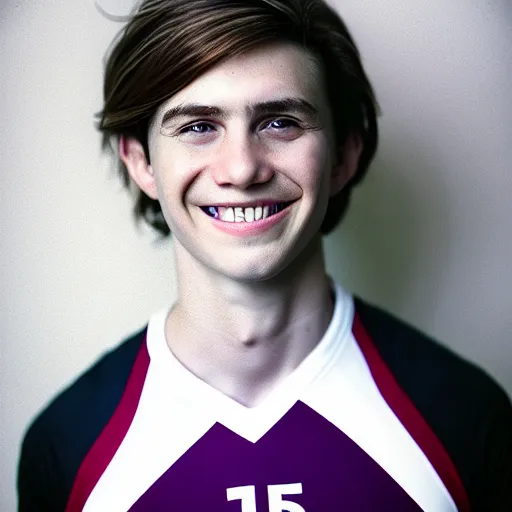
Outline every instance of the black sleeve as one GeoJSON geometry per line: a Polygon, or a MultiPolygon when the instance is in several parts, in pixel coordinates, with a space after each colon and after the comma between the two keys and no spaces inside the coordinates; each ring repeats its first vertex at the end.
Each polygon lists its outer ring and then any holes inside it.
{"type": "Polygon", "coordinates": [[[59,472],[55,455],[55,451],[42,424],[36,423],[29,429],[23,441],[18,470],[17,484],[18,496],[18,512],[57,512],[65,510],[65,498],[58,484],[63,480],[59,477],[59,472]]]}
{"type": "Polygon", "coordinates": [[[497,393],[489,397],[488,412],[483,420],[482,439],[481,443],[483,447],[482,480],[483,485],[480,494],[482,501],[477,511],[512,512],[512,406],[508,397],[503,393],[497,393]]]}
{"type": "Polygon", "coordinates": [[[36,418],[28,429],[22,444],[17,477],[18,503],[18,512],[64,512],[77,474],[84,459],[114,412],[122,396],[136,356],[145,337],[145,329],[143,329],[103,356],[73,383],[56,397],[36,418]]]}

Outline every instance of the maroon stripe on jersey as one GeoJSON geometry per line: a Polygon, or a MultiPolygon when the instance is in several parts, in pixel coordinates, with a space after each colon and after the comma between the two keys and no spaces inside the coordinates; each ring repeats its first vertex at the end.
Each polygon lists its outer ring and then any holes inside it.
{"type": "Polygon", "coordinates": [[[90,494],[117,451],[129,428],[137,409],[150,361],[145,338],[138,352],[124,392],[118,405],[106,426],[85,457],[76,475],[70,496],[66,507],[65,512],[81,512],[90,494]]]}
{"type": "Polygon", "coordinates": [[[360,318],[356,312],[353,327],[353,333],[362,351],[374,379],[384,399],[427,457],[438,474],[451,495],[457,507],[460,512],[470,512],[469,498],[454,464],[444,447],[421,414],[398,383],[390,370],[380,355],[374,343],[364,327],[360,318]]]}

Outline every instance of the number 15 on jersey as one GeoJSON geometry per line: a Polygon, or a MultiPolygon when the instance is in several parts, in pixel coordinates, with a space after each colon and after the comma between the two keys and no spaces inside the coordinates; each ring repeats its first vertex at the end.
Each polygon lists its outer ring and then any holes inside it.
{"type": "MultiPolygon", "coordinates": [[[[268,494],[269,512],[307,512],[302,506],[290,500],[282,498],[286,495],[295,495],[302,494],[302,483],[292,483],[294,484],[267,485],[268,494]]],[[[256,506],[256,489],[253,485],[234,487],[227,489],[227,501],[241,500],[241,512],[258,512],[256,506]]]]}

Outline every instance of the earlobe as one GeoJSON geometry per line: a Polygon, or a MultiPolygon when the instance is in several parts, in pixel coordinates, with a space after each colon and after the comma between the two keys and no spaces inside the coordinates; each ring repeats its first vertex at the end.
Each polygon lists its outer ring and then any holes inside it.
{"type": "Polygon", "coordinates": [[[331,179],[331,196],[335,195],[341,191],[353,177],[357,171],[363,147],[360,136],[356,132],[348,135],[343,146],[341,146],[337,152],[335,166],[334,164],[331,179]]]}
{"type": "Polygon", "coordinates": [[[131,178],[144,193],[154,200],[158,199],[155,179],[152,166],[148,163],[143,146],[137,139],[121,136],[119,140],[119,154],[120,158],[126,167],[131,178]]]}

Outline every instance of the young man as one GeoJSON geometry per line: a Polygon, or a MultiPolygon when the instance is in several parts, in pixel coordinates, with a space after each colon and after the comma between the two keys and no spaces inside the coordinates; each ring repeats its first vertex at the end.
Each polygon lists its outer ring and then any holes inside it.
{"type": "Polygon", "coordinates": [[[36,420],[25,437],[19,471],[20,511],[102,511],[257,512],[422,511],[432,512],[512,510],[512,408],[504,392],[481,371],[400,321],[352,296],[326,274],[321,237],[336,226],[346,208],[351,188],[362,178],[374,154],[377,142],[376,103],[353,41],[338,16],[320,0],[146,0],[130,21],[110,54],[105,78],[105,105],[99,122],[107,144],[113,136],[118,141],[122,176],[139,188],[136,212],[163,234],[173,233],[179,292],[175,305],[151,318],[149,325],[103,358],[56,399],[36,420]]]}

